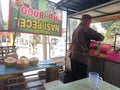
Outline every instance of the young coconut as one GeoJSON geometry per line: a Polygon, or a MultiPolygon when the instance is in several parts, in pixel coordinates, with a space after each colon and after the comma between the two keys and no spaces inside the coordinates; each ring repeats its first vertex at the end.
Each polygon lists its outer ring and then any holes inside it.
{"type": "Polygon", "coordinates": [[[29,65],[32,66],[36,66],[38,64],[39,60],[37,57],[32,57],[34,58],[29,59],[29,65]]]}
{"type": "Polygon", "coordinates": [[[25,56],[21,56],[20,58],[24,58],[29,59],[25,56]]]}
{"type": "Polygon", "coordinates": [[[17,60],[16,65],[17,69],[22,69],[26,68],[29,64],[29,60],[26,58],[21,58],[17,60]]]}
{"type": "Polygon", "coordinates": [[[4,66],[5,64],[6,68],[14,67],[16,63],[17,60],[15,58],[11,57],[7,57],[4,61],[4,66]]]}

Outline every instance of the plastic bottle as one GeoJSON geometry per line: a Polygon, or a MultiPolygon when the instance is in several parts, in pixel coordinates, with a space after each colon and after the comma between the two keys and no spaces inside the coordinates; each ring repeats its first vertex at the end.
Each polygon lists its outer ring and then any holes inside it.
{"type": "Polygon", "coordinates": [[[99,41],[98,44],[96,46],[96,51],[95,56],[98,56],[100,53],[100,45],[101,45],[99,41]]]}
{"type": "Polygon", "coordinates": [[[100,45],[101,45],[99,41],[96,47],[98,47],[95,49],[100,50],[100,45]]]}

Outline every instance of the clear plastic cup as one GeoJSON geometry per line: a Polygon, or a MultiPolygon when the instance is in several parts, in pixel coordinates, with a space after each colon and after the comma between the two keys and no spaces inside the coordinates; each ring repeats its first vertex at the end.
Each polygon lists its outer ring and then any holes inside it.
{"type": "Polygon", "coordinates": [[[89,72],[89,87],[95,89],[99,88],[101,84],[100,80],[103,80],[102,77],[101,78],[97,72],[89,72]]]}

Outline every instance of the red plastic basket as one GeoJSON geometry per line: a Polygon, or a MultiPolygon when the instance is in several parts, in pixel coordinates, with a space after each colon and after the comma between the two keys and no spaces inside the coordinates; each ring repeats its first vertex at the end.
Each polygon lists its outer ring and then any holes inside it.
{"type": "Polygon", "coordinates": [[[112,45],[110,44],[101,44],[100,49],[100,53],[106,53],[106,52],[111,50],[112,49],[112,45]]]}
{"type": "Polygon", "coordinates": [[[107,53],[107,57],[110,61],[111,60],[115,61],[120,62],[120,54],[114,51],[109,52],[107,53]]]}

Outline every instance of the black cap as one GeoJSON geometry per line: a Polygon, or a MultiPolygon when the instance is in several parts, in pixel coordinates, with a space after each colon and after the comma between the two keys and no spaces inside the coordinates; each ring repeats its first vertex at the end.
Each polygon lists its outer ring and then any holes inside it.
{"type": "Polygon", "coordinates": [[[89,19],[93,18],[88,14],[84,14],[81,19],[82,20],[89,19]]]}

